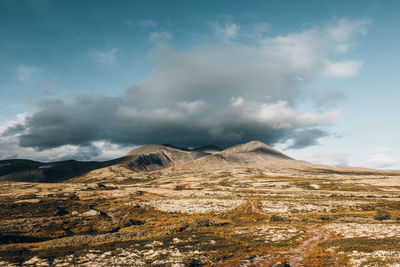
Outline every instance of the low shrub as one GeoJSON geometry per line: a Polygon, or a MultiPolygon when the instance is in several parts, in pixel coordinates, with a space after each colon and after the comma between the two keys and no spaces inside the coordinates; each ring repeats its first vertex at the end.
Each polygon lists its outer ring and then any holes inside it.
{"type": "Polygon", "coordinates": [[[390,212],[387,210],[383,208],[377,208],[376,211],[376,213],[374,217],[375,219],[380,221],[385,220],[387,220],[391,218],[390,212]]]}
{"type": "Polygon", "coordinates": [[[195,219],[193,224],[197,227],[203,227],[216,226],[220,226],[228,224],[227,222],[222,222],[218,220],[206,218],[197,218],[199,219],[195,219]]]}
{"type": "Polygon", "coordinates": [[[290,221],[290,219],[284,216],[281,216],[279,215],[274,214],[270,216],[269,221],[273,222],[282,221],[290,221]]]}

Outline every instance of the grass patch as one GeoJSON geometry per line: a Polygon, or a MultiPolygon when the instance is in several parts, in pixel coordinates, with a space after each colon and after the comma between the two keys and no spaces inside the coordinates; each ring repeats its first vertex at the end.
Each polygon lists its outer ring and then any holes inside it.
{"type": "Polygon", "coordinates": [[[350,252],[354,251],[369,252],[373,252],[379,250],[387,250],[400,251],[400,238],[388,238],[374,239],[363,237],[359,237],[361,238],[356,238],[338,239],[330,241],[325,242],[319,245],[324,248],[336,247],[339,251],[350,252]]]}

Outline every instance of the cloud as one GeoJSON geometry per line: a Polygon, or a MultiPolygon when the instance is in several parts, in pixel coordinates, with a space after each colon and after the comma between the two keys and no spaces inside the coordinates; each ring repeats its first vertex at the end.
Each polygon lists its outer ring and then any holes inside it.
{"type": "Polygon", "coordinates": [[[327,25],[325,32],[328,37],[333,40],[340,42],[346,42],[354,36],[354,34],[361,35],[363,36],[367,34],[367,28],[371,23],[369,19],[364,19],[352,20],[348,18],[342,18],[333,23],[327,25]]]}
{"type": "Polygon", "coordinates": [[[142,20],[137,22],[138,25],[142,27],[156,27],[157,25],[157,23],[150,19],[146,20],[142,20]]]}
{"type": "Polygon", "coordinates": [[[40,69],[36,67],[32,66],[23,65],[19,65],[16,70],[16,77],[19,81],[24,83],[28,83],[34,80],[36,74],[40,72],[40,69]]]}
{"type": "MultiPolygon", "coordinates": [[[[229,41],[238,37],[239,28],[240,28],[237,24],[233,23],[230,16],[224,16],[222,21],[217,21],[209,22],[208,25],[212,30],[217,38],[225,41],[229,41]]],[[[257,31],[261,30],[259,29],[261,28],[256,28],[257,31]]]]}
{"type": "Polygon", "coordinates": [[[262,38],[264,34],[265,34],[269,31],[270,27],[271,26],[267,23],[263,22],[259,22],[257,23],[256,23],[251,26],[252,28],[252,36],[254,36],[256,38],[262,38]]]}
{"type": "MultiPolygon", "coordinates": [[[[71,103],[66,103],[61,100],[44,101],[40,103],[41,110],[29,117],[25,117],[24,127],[18,127],[24,129],[20,132],[19,141],[20,146],[25,147],[34,147],[40,150],[53,148],[64,145],[87,145],[94,141],[101,139],[106,140],[104,133],[107,130],[102,126],[110,124],[106,121],[112,120],[114,115],[117,111],[121,100],[119,98],[101,97],[91,97],[83,96],[77,98],[71,103]]],[[[8,133],[11,128],[9,126],[3,134],[8,133]]]]}
{"type": "Polygon", "coordinates": [[[244,101],[244,99],[240,96],[236,98],[232,98],[231,101],[231,105],[235,107],[239,107],[239,106],[243,105],[244,101]]]}
{"type": "Polygon", "coordinates": [[[293,138],[292,138],[288,140],[290,145],[286,148],[291,149],[299,149],[307,147],[313,145],[317,145],[318,143],[318,139],[324,137],[328,136],[328,134],[326,131],[319,129],[308,129],[304,130],[298,131],[293,134],[293,138]]]}
{"type": "Polygon", "coordinates": [[[301,160],[307,161],[311,163],[341,167],[348,167],[349,161],[349,156],[347,153],[329,152],[321,152],[299,151],[295,151],[290,153],[290,157],[291,156],[296,159],[301,160]]]}
{"type": "Polygon", "coordinates": [[[155,43],[166,42],[172,40],[173,38],[172,34],[168,33],[170,32],[162,31],[164,32],[154,32],[150,33],[149,37],[148,39],[150,43],[155,43]]]}
{"type": "Polygon", "coordinates": [[[183,101],[185,102],[180,102],[178,103],[178,107],[182,107],[183,108],[191,115],[200,113],[206,110],[207,108],[207,104],[203,101],[195,101],[191,102],[183,101]]]}
{"type": "Polygon", "coordinates": [[[366,167],[375,168],[388,168],[400,165],[400,154],[395,149],[387,147],[384,147],[380,148],[376,148],[369,152],[367,156],[361,159],[358,163],[358,165],[366,167]]]}
{"type": "Polygon", "coordinates": [[[332,121],[339,116],[339,112],[330,112],[322,114],[316,114],[310,113],[298,114],[294,109],[289,106],[288,102],[284,101],[279,101],[275,103],[262,104],[256,109],[258,110],[254,116],[261,121],[267,123],[275,128],[287,128],[300,127],[312,125],[317,125],[321,123],[332,121]]]}
{"type": "Polygon", "coordinates": [[[72,159],[79,160],[97,160],[101,161],[113,158],[117,158],[126,153],[132,148],[130,147],[123,147],[119,145],[110,143],[106,141],[92,142],[87,145],[64,145],[49,149],[39,151],[29,147],[21,147],[18,143],[18,139],[14,136],[0,136],[0,160],[20,158],[36,160],[44,162],[66,160],[72,159]]]}
{"type": "Polygon", "coordinates": [[[126,24],[129,26],[135,26],[137,25],[144,28],[153,28],[157,26],[157,24],[154,20],[150,19],[145,20],[136,21],[130,20],[126,20],[126,24]]]}
{"type": "Polygon", "coordinates": [[[23,130],[25,130],[24,129],[23,125],[26,119],[27,115],[27,113],[22,113],[17,115],[15,120],[8,120],[3,123],[4,124],[0,124],[0,134],[4,136],[12,136],[17,134],[23,130]]]}
{"type": "Polygon", "coordinates": [[[117,48],[112,48],[111,50],[107,51],[94,51],[90,53],[90,55],[93,61],[100,64],[107,65],[111,64],[115,62],[115,57],[116,53],[120,50],[117,48]]]}
{"type": "MultiPolygon", "coordinates": [[[[339,46],[353,43],[356,38],[365,33],[366,22],[346,19],[284,35],[266,37],[255,34],[253,42],[244,44],[235,40],[238,28],[233,27],[233,21],[217,25],[229,30],[221,32],[229,42],[219,38],[181,50],[175,48],[167,42],[173,39],[169,32],[152,32],[148,40],[156,44],[149,53],[149,59],[153,62],[154,68],[153,72],[140,82],[126,89],[120,96],[112,97],[85,95],[78,96],[73,99],[45,101],[39,104],[38,111],[29,116],[17,127],[9,127],[3,131],[3,137],[13,135],[21,148],[34,148],[38,150],[51,150],[65,146],[80,146],[89,147],[95,142],[105,142],[122,146],[139,145],[153,143],[169,143],[186,146],[192,146],[212,144],[222,146],[226,146],[257,139],[272,145],[286,142],[290,148],[295,149],[317,144],[319,139],[330,134],[323,128],[332,122],[340,115],[340,111],[306,112],[298,112],[295,108],[301,105],[300,98],[305,95],[307,85],[316,78],[325,76],[332,63],[346,65],[346,62],[357,62],[344,58],[346,54],[337,52],[339,46]]],[[[349,76],[339,75],[341,79],[349,76]]]]}
{"type": "Polygon", "coordinates": [[[294,33],[270,38],[266,38],[262,41],[265,46],[266,53],[273,57],[277,57],[281,61],[285,61],[291,65],[295,69],[314,72],[321,70],[329,76],[341,78],[357,75],[362,63],[357,61],[350,61],[337,58],[339,50],[341,55],[348,50],[343,47],[348,47],[353,43],[355,38],[361,35],[365,35],[369,20],[356,20],[342,19],[324,26],[313,27],[298,33],[294,33]]]}
{"type": "Polygon", "coordinates": [[[322,108],[326,108],[330,109],[347,100],[346,95],[342,94],[344,93],[334,91],[324,90],[323,92],[315,93],[315,91],[312,95],[314,103],[317,107],[322,108]]]}
{"type": "Polygon", "coordinates": [[[329,62],[327,64],[324,73],[326,76],[339,78],[343,78],[352,77],[358,75],[359,71],[363,64],[361,62],[355,61],[342,61],[337,63],[329,62]]]}
{"type": "Polygon", "coordinates": [[[148,109],[141,109],[134,107],[121,98],[85,96],[80,96],[69,102],[59,101],[49,101],[41,103],[42,109],[31,117],[26,117],[23,123],[15,124],[19,127],[7,127],[1,136],[9,136],[10,131],[18,137],[20,147],[32,147],[38,150],[50,149],[66,145],[77,145],[90,146],[91,142],[106,140],[112,143],[126,145],[156,143],[170,143],[187,146],[211,144],[225,146],[257,139],[273,144],[290,138],[296,141],[297,146],[305,146],[315,143],[315,139],[326,135],[325,131],[314,128],[332,121],[331,115],[299,114],[283,102],[267,104],[254,102],[239,106],[224,105],[222,109],[215,109],[206,113],[206,103],[201,101],[182,102],[168,108],[148,109]],[[307,141],[303,135],[311,136],[307,141]]]}

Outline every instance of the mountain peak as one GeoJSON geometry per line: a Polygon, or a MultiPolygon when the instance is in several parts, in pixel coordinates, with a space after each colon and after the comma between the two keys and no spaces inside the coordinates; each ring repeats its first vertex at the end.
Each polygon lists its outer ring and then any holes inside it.
{"type": "Polygon", "coordinates": [[[134,156],[144,154],[152,153],[156,153],[162,151],[179,150],[181,150],[168,145],[152,144],[148,144],[150,145],[145,145],[132,150],[125,155],[126,156],[134,156]]]}
{"type": "Polygon", "coordinates": [[[267,154],[276,157],[287,159],[291,159],[291,158],[284,154],[276,150],[264,143],[260,141],[251,141],[247,143],[237,145],[230,147],[226,149],[221,153],[229,155],[231,154],[246,153],[252,153],[267,154]]]}

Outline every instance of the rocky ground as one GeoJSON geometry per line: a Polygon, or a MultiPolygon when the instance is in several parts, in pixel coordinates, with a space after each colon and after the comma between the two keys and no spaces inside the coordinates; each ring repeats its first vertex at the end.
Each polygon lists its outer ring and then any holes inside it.
{"type": "Polygon", "coordinates": [[[400,266],[400,177],[396,173],[329,169],[295,168],[260,168],[236,167],[213,170],[186,168],[176,169],[170,168],[153,172],[129,175],[129,171],[102,169],[99,182],[94,182],[92,174],[63,183],[40,183],[0,182],[0,266],[182,266],[210,265],[223,266],[317,266],[400,266]],[[114,179],[105,179],[112,171],[114,179]]]}

